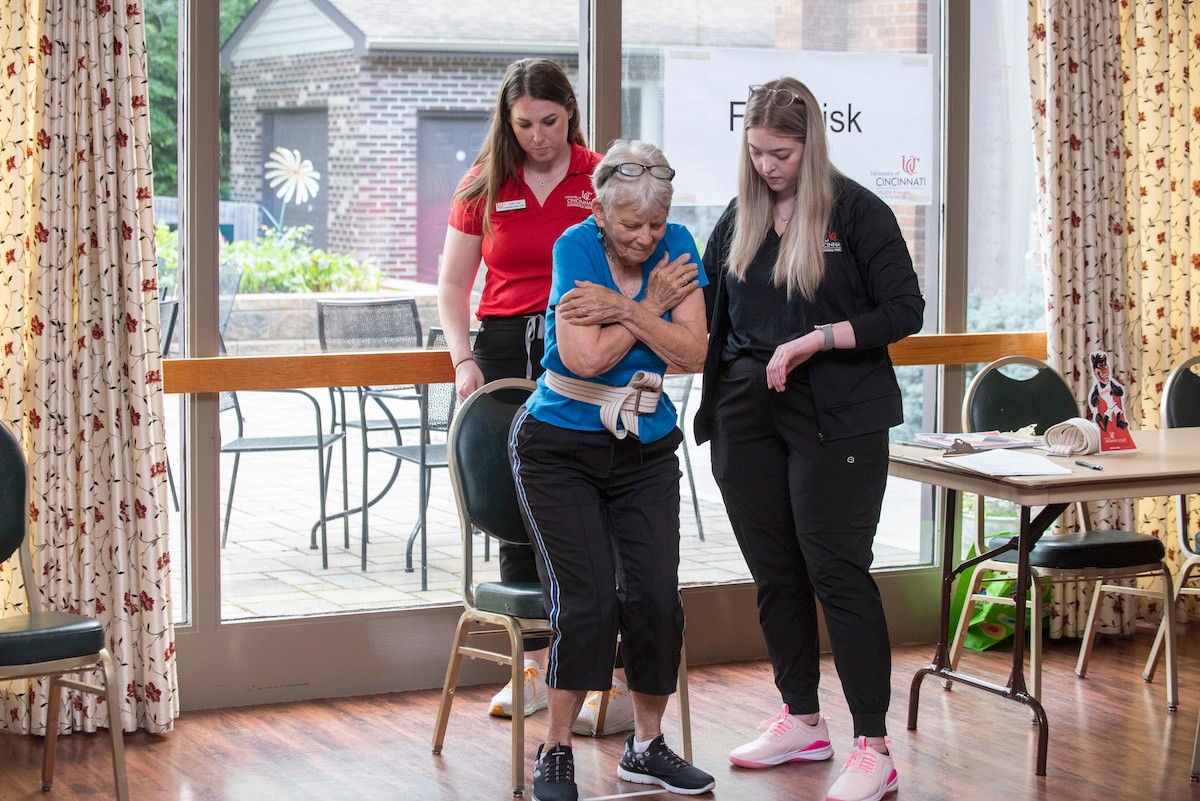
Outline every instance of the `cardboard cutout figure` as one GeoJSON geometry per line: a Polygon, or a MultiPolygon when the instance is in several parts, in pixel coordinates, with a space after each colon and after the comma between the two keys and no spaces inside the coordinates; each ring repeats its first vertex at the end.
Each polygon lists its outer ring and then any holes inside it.
{"type": "Polygon", "coordinates": [[[1101,433],[1101,451],[1135,450],[1124,408],[1125,388],[1112,376],[1107,352],[1095,351],[1090,356],[1091,369],[1094,381],[1088,397],[1088,403],[1093,421],[1099,426],[1101,433]]]}

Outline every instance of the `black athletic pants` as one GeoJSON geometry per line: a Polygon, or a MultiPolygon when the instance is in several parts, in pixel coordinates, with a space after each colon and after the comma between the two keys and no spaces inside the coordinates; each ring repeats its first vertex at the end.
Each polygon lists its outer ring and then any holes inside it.
{"type": "Polygon", "coordinates": [[[535,549],[553,635],[547,672],[548,685],[565,690],[608,689],[619,630],[629,688],[651,695],[669,695],[675,690],[684,626],[682,605],[678,590],[679,536],[679,463],[676,451],[683,437],[678,428],[655,442],[642,443],[632,435],[619,440],[606,431],[575,431],[543,423],[521,410],[515,422],[510,447],[519,498],[535,549]]]}
{"type": "Polygon", "coordinates": [[[745,356],[720,369],[711,453],[713,472],[722,493],[735,534],[757,587],[759,615],[778,689],[793,715],[818,712],[819,654],[816,599],[820,599],[837,668],[853,718],[854,736],[884,736],[890,696],[890,646],[880,595],[869,570],[888,469],[887,430],[847,439],[822,441],[818,434],[815,408],[804,371],[792,376],[784,393],[767,388],[764,363],[745,356]]]}

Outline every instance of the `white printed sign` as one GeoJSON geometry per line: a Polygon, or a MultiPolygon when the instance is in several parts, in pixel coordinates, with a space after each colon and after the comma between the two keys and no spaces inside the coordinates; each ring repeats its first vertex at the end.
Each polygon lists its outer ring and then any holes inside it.
{"type": "Polygon", "coordinates": [[[929,54],[845,53],[750,49],[670,49],[665,50],[663,150],[676,170],[674,203],[688,205],[725,205],[735,193],[742,134],[742,115],[750,86],[787,75],[806,83],[822,106],[831,158],[837,168],[891,204],[931,205],[935,186],[933,83],[932,62],[929,54]]]}

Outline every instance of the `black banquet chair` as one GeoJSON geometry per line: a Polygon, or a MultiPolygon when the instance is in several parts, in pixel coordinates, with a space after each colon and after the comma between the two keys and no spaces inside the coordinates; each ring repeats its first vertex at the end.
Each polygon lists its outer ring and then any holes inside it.
{"type": "MultiPolygon", "coordinates": [[[[462,405],[451,426],[448,439],[449,473],[459,517],[462,546],[462,594],[464,610],[457,625],[438,710],[433,739],[433,754],[441,754],[463,657],[482,658],[511,668],[514,710],[524,707],[524,635],[551,633],[540,584],[497,581],[475,583],[473,572],[473,544],[475,528],[506,543],[529,544],[529,538],[521,515],[508,457],[508,434],[516,412],[537,384],[525,379],[504,379],[485,384],[462,405]],[[507,635],[508,650],[487,648],[497,633],[507,635]],[[468,642],[483,634],[483,643],[468,642]]],[[[514,797],[524,793],[524,716],[516,715],[511,719],[512,783],[514,797]]],[[[692,760],[686,653],[681,655],[677,689],[684,758],[692,760]]]]}
{"type": "MultiPolygon", "coordinates": [[[[1200,427],[1200,376],[1195,371],[1200,365],[1200,357],[1195,355],[1171,370],[1164,384],[1161,405],[1163,428],[1200,427]]],[[[1185,558],[1176,576],[1173,593],[1176,604],[1181,596],[1200,596],[1200,588],[1187,585],[1193,573],[1200,565],[1200,532],[1188,532],[1189,511],[1188,496],[1182,495],[1176,498],[1176,516],[1179,553],[1185,558]]],[[[1144,676],[1150,681],[1155,673],[1167,627],[1167,615],[1163,616],[1144,670],[1144,676]]]]}
{"type": "MultiPolygon", "coordinates": [[[[1057,535],[1046,533],[1030,548],[1030,607],[1035,622],[1030,627],[1030,694],[1041,701],[1041,600],[1047,583],[1098,581],[1076,672],[1082,677],[1094,632],[1091,624],[1103,592],[1109,591],[1148,594],[1145,590],[1107,584],[1112,580],[1142,576],[1158,577],[1164,582],[1158,594],[1170,617],[1171,576],[1162,540],[1144,533],[1116,530],[1086,530],[1057,535]]],[[[967,433],[990,430],[1014,431],[1032,423],[1040,435],[1053,425],[1080,415],[1074,394],[1060,374],[1042,361],[1020,356],[1001,358],[981,369],[968,387],[962,407],[962,427],[967,433]]],[[[981,589],[988,573],[1013,575],[1018,557],[1015,548],[978,563],[970,575],[970,585],[949,654],[952,669],[956,668],[963,651],[966,632],[977,602],[1013,604],[1012,598],[982,594],[981,589]]],[[[1010,542],[1011,535],[987,539],[984,529],[983,497],[977,502],[976,549],[981,554],[1010,542]]],[[[1173,634],[1167,633],[1168,672],[1167,687],[1168,708],[1173,711],[1178,703],[1173,634]]],[[[1080,520],[1086,525],[1088,518],[1086,504],[1080,504],[1080,520]]]]}
{"type": "Polygon", "coordinates": [[[58,729],[57,724],[63,687],[110,699],[110,729],[112,748],[112,760],[116,798],[125,801],[129,798],[119,706],[125,690],[118,685],[113,659],[105,645],[105,632],[99,621],[86,616],[58,611],[42,611],[39,593],[30,590],[29,583],[34,573],[26,539],[28,526],[27,469],[20,445],[6,426],[0,424],[0,562],[6,562],[18,551],[29,612],[0,618],[0,681],[47,676],[47,722],[42,765],[42,790],[52,789],[58,729]],[[103,686],[65,676],[98,668],[103,680],[103,686]]]}

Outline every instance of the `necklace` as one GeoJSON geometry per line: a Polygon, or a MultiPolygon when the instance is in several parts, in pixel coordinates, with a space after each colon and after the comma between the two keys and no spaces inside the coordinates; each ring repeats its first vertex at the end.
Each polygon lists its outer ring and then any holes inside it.
{"type": "Polygon", "coordinates": [[[618,289],[623,296],[631,299],[635,298],[638,292],[641,288],[641,278],[640,271],[631,288],[626,288],[625,284],[629,282],[623,272],[618,266],[617,262],[613,255],[609,250],[607,240],[604,243],[605,256],[610,268],[610,272],[618,289]]]}
{"type": "MultiPolygon", "coordinates": [[[[534,174],[527,170],[524,175],[536,182],[539,188],[544,188],[554,175],[558,174],[558,170],[557,168],[552,171],[547,173],[544,178],[539,178],[534,174]]],[[[555,179],[556,182],[559,179],[555,179]]]]}

